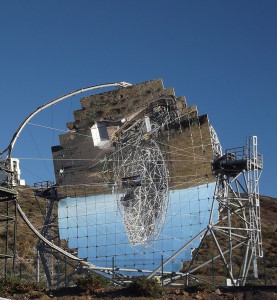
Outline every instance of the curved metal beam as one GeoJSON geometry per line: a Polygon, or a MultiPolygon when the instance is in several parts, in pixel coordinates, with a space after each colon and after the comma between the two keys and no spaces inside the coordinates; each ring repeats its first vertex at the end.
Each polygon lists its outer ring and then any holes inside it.
{"type": "Polygon", "coordinates": [[[11,156],[12,151],[15,144],[19,136],[23,129],[30,120],[36,115],[40,112],[48,107],[68,98],[69,98],[78,94],[97,89],[105,88],[110,87],[127,87],[132,85],[132,84],[125,82],[119,82],[115,83],[110,83],[97,85],[84,88],[80,89],[77,90],[50,101],[43,105],[39,107],[35,110],[23,121],[14,134],[7,148],[0,153],[0,156],[7,152],[6,160],[7,158],[8,160],[11,156]]]}
{"type": "Polygon", "coordinates": [[[50,247],[55,250],[61,253],[71,259],[82,262],[82,260],[68,252],[62,249],[46,239],[33,225],[29,220],[23,211],[19,204],[17,204],[17,209],[20,215],[24,221],[27,225],[37,237],[45,243],[50,247]]]}

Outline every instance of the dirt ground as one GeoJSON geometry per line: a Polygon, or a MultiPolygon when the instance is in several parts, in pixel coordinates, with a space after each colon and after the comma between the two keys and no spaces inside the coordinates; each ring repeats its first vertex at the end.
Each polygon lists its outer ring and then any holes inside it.
{"type": "MultiPolygon", "coordinates": [[[[155,299],[170,300],[188,300],[192,299],[207,300],[219,300],[223,299],[242,300],[277,300],[277,286],[256,286],[254,287],[218,288],[212,291],[199,290],[197,287],[183,288],[176,287],[172,288],[166,288],[164,295],[160,298],[155,299]]],[[[24,300],[33,299],[48,300],[52,299],[61,300],[73,300],[106,299],[122,300],[129,299],[138,300],[149,299],[153,299],[155,298],[143,297],[139,297],[133,294],[125,288],[118,288],[114,287],[107,290],[99,290],[92,294],[82,294],[81,291],[76,288],[63,288],[55,291],[35,292],[31,292],[26,294],[14,295],[7,299],[18,300],[24,300]]]]}

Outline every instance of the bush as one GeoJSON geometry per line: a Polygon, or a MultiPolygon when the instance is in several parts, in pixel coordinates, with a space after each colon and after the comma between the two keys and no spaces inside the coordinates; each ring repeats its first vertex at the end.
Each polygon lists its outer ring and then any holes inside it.
{"type": "Polygon", "coordinates": [[[43,288],[42,284],[32,281],[21,279],[17,277],[8,277],[4,278],[0,278],[0,293],[1,295],[20,294],[27,293],[33,291],[39,291],[43,290],[43,288]]]}
{"type": "Polygon", "coordinates": [[[213,292],[215,290],[215,286],[207,282],[194,282],[194,283],[190,285],[187,289],[188,290],[192,292],[198,292],[196,291],[203,292],[213,292]]]}
{"type": "Polygon", "coordinates": [[[152,297],[157,298],[161,297],[164,293],[164,288],[160,284],[157,279],[153,278],[149,279],[147,277],[143,276],[137,276],[139,277],[135,277],[131,284],[129,286],[130,292],[133,293],[138,296],[147,297],[152,297]]]}
{"type": "Polygon", "coordinates": [[[83,292],[92,293],[96,291],[97,290],[105,288],[109,283],[108,279],[107,279],[104,277],[95,273],[88,273],[84,275],[80,275],[76,277],[75,276],[74,282],[78,288],[80,288],[83,292]]]}

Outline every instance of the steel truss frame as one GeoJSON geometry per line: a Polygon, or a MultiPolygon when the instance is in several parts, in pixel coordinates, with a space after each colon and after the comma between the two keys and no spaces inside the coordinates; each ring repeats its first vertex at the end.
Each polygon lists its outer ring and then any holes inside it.
{"type": "Polygon", "coordinates": [[[121,127],[116,134],[114,144],[115,144],[113,156],[114,166],[114,193],[117,198],[118,205],[123,215],[123,221],[125,229],[131,245],[141,245],[149,247],[154,243],[161,230],[165,220],[168,203],[168,194],[169,176],[162,152],[155,140],[163,135],[166,130],[171,126],[177,126],[181,128],[180,121],[177,111],[175,96],[168,96],[156,100],[150,103],[148,107],[142,110],[135,118],[130,120],[121,127]]]}
{"type": "MultiPolygon", "coordinates": [[[[35,189],[34,192],[36,198],[38,202],[37,196],[43,197],[45,204],[45,211],[41,210],[42,215],[44,222],[41,232],[41,235],[51,242],[58,241],[59,245],[59,235],[57,231],[57,222],[56,217],[54,213],[54,205],[57,200],[56,190],[52,183],[48,181],[40,182],[34,184],[35,189]]],[[[54,273],[57,273],[57,279],[59,276],[59,272],[54,272],[54,259],[58,260],[56,262],[58,266],[60,262],[60,258],[55,256],[55,251],[46,244],[39,239],[37,243],[37,282],[41,281],[40,280],[40,261],[41,261],[47,281],[49,286],[53,285],[55,280],[54,277],[54,273]]]]}
{"type": "Polygon", "coordinates": [[[156,239],[160,232],[165,219],[168,201],[168,172],[161,152],[157,144],[152,140],[145,139],[129,146],[127,155],[117,147],[117,158],[119,162],[117,166],[118,171],[116,175],[116,183],[120,184],[119,181],[122,181],[123,189],[123,196],[120,197],[121,194],[117,193],[118,203],[123,215],[123,222],[129,239],[131,244],[135,245],[139,244],[147,246],[151,245],[156,239]]]}
{"type": "Polygon", "coordinates": [[[195,279],[197,276],[193,275],[201,268],[208,265],[219,259],[222,261],[232,285],[237,286],[244,286],[251,268],[254,278],[258,278],[257,258],[263,257],[261,227],[259,192],[259,181],[263,166],[262,156],[257,152],[257,137],[253,136],[248,138],[246,147],[236,148],[227,150],[224,155],[220,157],[213,162],[213,170],[217,178],[212,207],[208,226],[173,255],[165,261],[163,265],[154,270],[148,277],[150,278],[157,274],[159,274],[163,267],[170,262],[197,239],[201,239],[200,245],[194,252],[193,257],[187,270],[181,275],[176,275],[169,279],[164,279],[164,284],[168,284],[173,281],[186,276],[187,282],[189,278],[195,279]],[[198,263],[197,258],[206,239],[209,239],[209,243],[213,242],[217,250],[217,255],[203,263],[198,263]],[[240,270],[235,265],[235,260],[240,260],[240,270]],[[220,214],[219,221],[215,222],[213,220],[218,216],[218,212],[220,214]]]}
{"type": "Polygon", "coordinates": [[[15,271],[16,249],[16,242],[17,220],[17,191],[14,186],[15,180],[15,173],[11,169],[9,161],[0,161],[0,171],[1,175],[0,184],[0,234],[3,235],[5,241],[3,245],[0,245],[0,252],[1,274],[5,277],[9,275],[14,275],[15,271]]]}
{"type": "MultiPolygon", "coordinates": [[[[77,272],[71,272],[69,275],[68,269],[68,265],[73,270],[75,270],[77,264],[68,259],[59,252],[51,247],[50,245],[46,244],[43,240],[39,239],[37,243],[37,272],[36,276],[37,278],[37,282],[40,282],[40,261],[41,263],[49,286],[59,286],[64,283],[65,286],[67,286],[69,279],[77,272]],[[64,268],[64,272],[60,271],[64,268]]],[[[39,196],[43,198],[45,202],[45,210],[43,211],[41,206],[41,211],[44,222],[41,232],[41,234],[44,238],[53,243],[54,241],[59,248],[61,242],[59,236],[57,214],[55,211],[55,204],[58,200],[56,186],[52,183],[48,181],[41,182],[35,183],[35,190],[34,192],[36,197],[39,196]]]]}

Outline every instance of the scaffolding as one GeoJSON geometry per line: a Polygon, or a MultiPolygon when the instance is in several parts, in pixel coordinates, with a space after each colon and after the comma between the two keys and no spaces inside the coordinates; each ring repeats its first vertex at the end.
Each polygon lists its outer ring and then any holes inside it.
{"type": "Polygon", "coordinates": [[[261,227],[259,192],[259,181],[263,165],[262,155],[257,152],[257,137],[254,136],[247,139],[247,143],[245,147],[231,149],[227,150],[223,156],[213,162],[213,169],[217,179],[217,183],[215,193],[215,200],[219,203],[220,213],[220,222],[216,224],[209,223],[209,230],[215,242],[221,257],[228,272],[232,285],[245,285],[251,265],[252,267],[253,277],[258,278],[257,258],[263,257],[261,227]],[[239,273],[235,274],[234,267],[234,254],[236,248],[240,248],[240,253],[243,257],[239,273]],[[228,255],[224,255],[224,247],[220,245],[220,235],[227,235],[228,245],[228,255]]]}
{"type": "Polygon", "coordinates": [[[14,182],[15,178],[14,173],[11,169],[8,161],[3,161],[3,159],[0,163],[0,234],[4,241],[5,242],[0,244],[0,268],[1,272],[0,276],[6,277],[15,273],[16,246],[17,212],[17,190],[15,189],[14,182]]]}
{"type": "Polygon", "coordinates": [[[61,241],[59,236],[57,212],[57,203],[59,199],[57,193],[57,188],[52,181],[46,181],[34,183],[34,193],[38,203],[40,202],[39,197],[44,203],[40,205],[42,216],[44,223],[40,233],[43,238],[58,246],[55,250],[52,246],[44,242],[46,241],[39,238],[36,246],[37,250],[36,277],[37,282],[41,282],[41,264],[45,275],[48,285],[52,287],[67,286],[69,281],[76,272],[74,271],[76,264],[69,258],[58,251],[61,246],[61,241]]]}
{"type": "Polygon", "coordinates": [[[212,264],[216,261],[218,266],[225,268],[226,272],[226,284],[234,286],[244,286],[249,278],[258,278],[258,267],[257,262],[258,258],[263,257],[261,227],[259,192],[259,181],[263,166],[263,160],[262,155],[258,153],[257,146],[257,136],[252,136],[247,139],[246,146],[238,148],[229,149],[221,156],[215,159],[212,163],[213,172],[216,177],[216,185],[209,222],[206,229],[203,230],[184,246],[177,251],[149,276],[150,279],[178,255],[192,244],[195,239],[200,238],[201,240],[199,247],[193,251],[193,258],[186,269],[181,276],[177,275],[164,280],[164,284],[167,284],[182,277],[186,278],[185,284],[189,285],[190,280],[207,280],[205,276],[201,278],[196,275],[200,269],[212,264]],[[201,251],[206,240],[211,251],[212,258],[203,262],[201,258],[201,251]],[[212,249],[217,249],[213,254],[212,249]]]}

